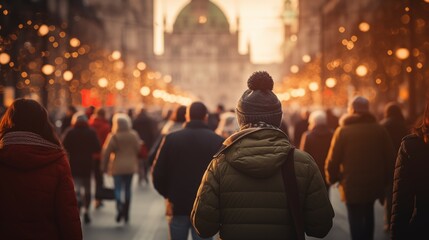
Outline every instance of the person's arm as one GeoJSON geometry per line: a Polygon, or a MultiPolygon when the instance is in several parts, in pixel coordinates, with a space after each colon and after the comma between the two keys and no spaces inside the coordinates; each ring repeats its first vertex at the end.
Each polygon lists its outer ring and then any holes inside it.
{"type": "Polygon", "coordinates": [[[322,177],[319,169],[314,160],[308,154],[308,158],[310,158],[308,165],[308,171],[307,175],[309,180],[309,184],[307,188],[305,200],[305,205],[303,206],[304,212],[304,228],[307,235],[313,237],[322,238],[326,236],[329,232],[332,227],[334,214],[334,211],[330,202],[329,198],[324,181],[322,177]]]}
{"type": "Polygon", "coordinates": [[[158,192],[160,194],[165,198],[168,198],[167,194],[168,190],[168,163],[170,147],[170,143],[167,135],[166,137],[164,137],[160,144],[160,147],[157,154],[153,164],[152,173],[153,183],[154,187],[158,192]]]}
{"type": "Polygon", "coordinates": [[[196,196],[191,214],[191,218],[192,224],[200,237],[206,238],[210,237],[214,235],[218,232],[220,225],[220,208],[219,199],[220,195],[219,188],[219,177],[217,169],[218,169],[219,159],[214,159],[210,164],[207,169],[203,177],[196,196]]]}
{"type": "Polygon", "coordinates": [[[344,149],[343,144],[344,139],[341,139],[341,128],[337,128],[333,136],[328,154],[325,163],[325,174],[327,183],[332,184],[341,180],[340,164],[341,166],[343,159],[343,153],[344,149]]]}
{"type": "Polygon", "coordinates": [[[307,152],[308,152],[308,148],[307,139],[308,132],[304,132],[301,138],[301,143],[300,141],[299,149],[304,151],[307,152]]]}
{"type": "Polygon", "coordinates": [[[406,153],[404,141],[401,145],[396,162],[395,168],[394,179],[394,184],[392,204],[391,231],[391,240],[400,239],[407,239],[409,222],[411,218],[414,208],[414,194],[412,190],[412,186],[413,186],[411,181],[412,173],[413,172],[409,165],[409,160],[410,156],[406,153]]]}
{"type": "Polygon", "coordinates": [[[106,172],[107,172],[107,167],[109,163],[110,159],[110,156],[113,151],[113,150],[115,147],[115,141],[112,133],[109,133],[107,137],[106,136],[106,140],[104,143],[103,148],[102,146],[101,159],[102,161],[100,167],[101,167],[101,171],[106,172]]]}
{"type": "Polygon", "coordinates": [[[82,233],[76,197],[74,189],[73,181],[69,164],[65,155],[64,158],[60,160],[61,162],[59,168],[59,181],[55,195],[55,217],[58,227],[59,239],[75,240],[82,239],[82,233]]]}

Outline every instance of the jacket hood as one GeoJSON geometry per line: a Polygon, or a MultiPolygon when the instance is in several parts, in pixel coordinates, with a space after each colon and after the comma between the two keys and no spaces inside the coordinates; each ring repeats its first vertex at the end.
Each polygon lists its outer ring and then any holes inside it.
{"type": "Polygon", "coordinates": [[[358,114],[356,113],[352,114],[347,114],[342,117],[341,118],[339,122],[340,124],[338,125],[343,126],[355,124],[364,123],[372,123],[376,122],[376,118],[370,113],[360,113],[358,114]]]}
{"type": "Polygon", "coordinates": [[[48,165],[65,157],[65,152],[61,149],[55,149],[41,146],[25,145],[18,144],[5,146],[0,150],[0,165],[20,170],[30,170],[39,168],[48,165]]]}
{"type": "Polygon", "coordinates": [[[245,174],[255,178],[266,178],[275,174],[286,159],[288,153],[292,147],[286,135],[281,130],[266,128],[250,128],[232,135],[224,142],[224,146],[220,152],[217,155],[224,153],[226,161],[237,170],[245,174]]]}
{"type": "Polygon", "coordinates": [[[311,132],[317,136],[323,136],[332,134],[334,132],[326,125],[318,125],[313,128],[311,132]]]}

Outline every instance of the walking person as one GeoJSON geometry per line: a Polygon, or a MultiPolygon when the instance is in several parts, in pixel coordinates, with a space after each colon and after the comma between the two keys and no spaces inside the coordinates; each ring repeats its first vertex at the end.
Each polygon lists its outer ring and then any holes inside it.
{"type": "Polygon", "coordinates": [[[396,162],[394,177],[393,202],[391,225],[391,240],[420,239],[427,239],[427,229],[429,225],[429,187],[427,177],[429,170],[429,102],[428,100],[423,118],[418,126],[414,129],[413,133],[405,137],[401,144],[396,162]]]}
{"type": "Polygon", "coordinates": [[[325,182],[325,185],[329,194],[329,184],[326,183],[324,169],[326,157],[328,153],[330,146],[333,132],[327,124],[327,117],[325,112],[320,110],[312,112],[309,117],[309,124],[308,131],[304,132],[301,139],[300,149],[308,153],[312,156],[316,163],[320,171],[325,182]]]}
{"type": "MultiPolygon", "coordinates": [[[[151,149],[155,142],[158,134],[158,127],[157,122],[148,115],[146,109],[142,108],[137,116],[132,123],[132,127],[138,134],[140,138],[144,143],[147,153],[151,149]]],[[[139,179],[138,183],[140,184],[143,180],[147,183],[149,183],[148,174],[149,167],[148,160],[148,156],[140,156],[139,159],[139,172],[138,170],[139,179]]]]}
{"type": "Polygon", "coordinates": [[[383,202],[385,188],[388,186],[394,155],[393,147],[389,136],[386,130],[376,122],[376,118],[369,112],[369,102],[365,97],[357,96],[351,102],[348,109],[348,114],[342,117],[340,121],[340,125],[335,131],[326,161],[325,169],[326,179],[329,184],[333,184],[339,181],[339,188],[342,200],[346,204],[351,235],[352,240],[372,240],[374,233],[374,202],[378,199],[383,202]]]}
{"type": "Polygon", "coordinates": [[[166,212],[169,229],[169,236],[171,240],[184,240],[188,239],[188,234],[190,229],[194,240],[201,239],[192,227],[189,217],[199,184],[205,170],[210,162],[212,157],[221,146],[223,141],[223,138],[214,133],[207,125],[207,120],[208,112],[206,106],[200,102],[193,102],[186,110],[186,123],[183,129],[169,134],[163,139],[153,167],[153,183],[155,188],[166,200],[166,212]]]}
{"type": "Polygon", "coordinates": [[[52,125],[48,120],[47,111],[36,101],[28,99],[17,99],[8,108],[0,123],[0,190],[2,194],[0,200],[0,231],[2,239],[61,239],[78,240],[82,239],[82,232],[71,172],[66,153],[63,149],[52,125]]]}
{"type": "Polygon", "coordinates": [[[152,166],[160,145],[162,140],[167,134],[183,129],[183,126],[186,120],[186,106],[180,105],[182,106],[177,107],[173,113],[171,114],[170,118],[166,124],[162,127],[161,132],[149,152],[148,160],[149,166],[152,166]]]}
{"type": "MultiPolygon", "coordinates": [[[[402,138],[406,136],[408,132],[404,116],[403,117],[402,111],[398,104],[391,102],[386,105],[384,111],[384,118],[380,123],[387,131],[392,141],[393,145],[394,153],[397,153],[401,144],[402,138]]],[[[394,168],[391,170],[389,180],[390,178],[389,184],[386,189],[385,194],[384,208],[385,212],[384,217],[384,231],[387,232],[390,230],[390,225],[392,205],[393,178],[394,174],[394,168]]],[[[396,160],[396,155],[395,157],[393,160],[396,160]]],[[[394,163],[391,164],[394,165],[394,163]]]]}
{"type": "Polygon", "coordinates": [[[220,239],[304,239],[304,231],[308,236],[323,237],[328,233],[332,226],[332,221],[334,214],[320,171],[310,155],[300,150],[294,150],[286,134],[278,128],[281,124],[282,114],[281,103],[272,91],[274,82],[268,72],[255,72],[248,80],[249,89],[244,92],[236,107],[236,113],[241,130],[229,137],[224,143],[223,147],[214,157],[204,175],[196,197],[191,215],[193,225],[201,237],[210,237],[219,232],[220,239]],[[286,188],[283,178],[294,179],[296,191],[286,192],[295,186],[290,185],[286,188]],[[284,176],[283,171],[290,163],[293,170],[286,170],[294,175],[284,176]],[[289,203],[297,199],[297,207],[288,207],[289,203]],[[300,225],[302,232],[294,227],[300,225]],[[295,221],[295,216],[302,221],[295,221]]]}
{"type": "Polygon", "coordinates": [[[94,155],[101,151],[101,147],[96,133],[88,124],[88,120],[84,112],[76,112],[72,118],[72,126],[65,133],[63,141],[63,144],[69,156],[72,173],[75,185],[76,192],[78,199],[79,207],[83,206],[84,221],[85,225],[91,221],[89,214],[91,199],[91,174],[93,167],[94,155]]]}
{"type": "Polygon", "coordinates": [[[103,168],[109,175],[113,176],[117,214],[115,219],[117,223],[123,220],[128,224],[129,218],[129,213],[131,201],[131,186],[133,174],[138,172],[139,163],[138,160],[138,156],[142,142],[137,132],[131,128],[131,120],[127,114],[117,113],[113,115],[112,124],[112,130],[107,137],[102,152],[103,168]],[[124,191],[124,199],[122,196],[124,191]]]}
{"type": "MultiPolygon", "coordinates": [[[[96,132],[101,146],[103,146],[108,134],[110,133],[111,129],[110,123],[107,121],[105,110],[102,108],[98,108],[89,120],[89,126],[93,128],[96,132]]],[[[100,191],[104,186],[103,174],[101,170],[101,150],[93,156],[93,170],[96,188],[96,197],[97,195],[97,191],[100,191]]],[[[95,198],[95,208],[97,209],[103,205],[102,200],[95,198]]]]}

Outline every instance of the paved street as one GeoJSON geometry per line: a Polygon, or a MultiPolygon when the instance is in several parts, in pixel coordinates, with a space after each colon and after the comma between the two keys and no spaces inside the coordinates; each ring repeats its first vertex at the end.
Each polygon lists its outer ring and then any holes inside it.
{"type": "MultiPolygon", "coordinates": [[[[134,181],[133,190],[133,196],[131,210],[130,223],[126,225],[122,223],[118,224],[114,221],[115,215],[115,205],[113,201],[106,201],[104,207],[97,210],[93,209],[91,211],[92,223],[83,227],[85,240],[144,240],[163,240],[168,239],[167,227],[164,216],[164,203],[163,198],[158,195],[151,185],[138,186],[134,181]]],[[[331,198],[336,214],[334,221],[334,226],[326,238],[326,240],[350,240],[345,206],[339,199],[339,195],[336,188],[331,188],[331,198]]],[[[375,233],[375,240],[387,240],[388,236],[382,230],[382,226],[383,209],[378,202],[375,205],[376,220],[375,233]]],[[[310,240],[315,238],[306,238],[310,240]]]]}

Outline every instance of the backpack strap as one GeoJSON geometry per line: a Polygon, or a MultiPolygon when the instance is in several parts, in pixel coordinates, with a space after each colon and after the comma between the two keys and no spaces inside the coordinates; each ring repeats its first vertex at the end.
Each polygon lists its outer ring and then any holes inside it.
{"type": "Polygon", "coordinates": [[[296,235],[298,240],[304,240],[305,238],[303,223],[303,218],[300,205],[299,194],[295,172],[294,163],[294,152],[295,148],[292,147],[289,152],[286,160],[282,165],[282,175],[285,188],[286,195],[288,199],[287,204],[288,202],[288,207],[291,212],[295,228],[296,235]]]}

